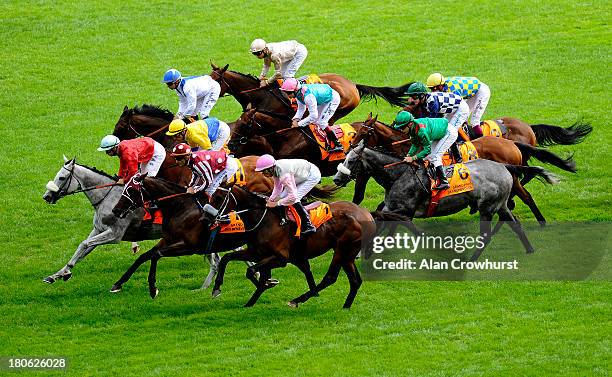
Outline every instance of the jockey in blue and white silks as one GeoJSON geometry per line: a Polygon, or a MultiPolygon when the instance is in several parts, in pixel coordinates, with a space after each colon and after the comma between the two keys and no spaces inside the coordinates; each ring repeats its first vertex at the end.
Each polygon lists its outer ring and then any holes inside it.
{"type": "Polygon", "coordinates": [[[169,89],[176,91],[179,99],[179,106],[176,117],[180,119],[187,117],[195,117],[198,115],[203,119],[208,117],[211,110],[218,100],[220,92],[220,84],[207,75],[193,76],[183,78],[178,70],[170,69],[165,73],[162,81],[168,85],[169,89]]]}
{"type": "Polygon", "coordinates": [[[470,111],[470,119],[469,124],[474,130],[477,136],[482,136],[482,131],[480,125],[482,117],[486,109],[491,95],[490,88],[476,77],[468,77],[454,76],[445,78],[439,73],[432,73],[427,80],[427,86],[433,91],[449,92],[460,96],[465,100],[469,107],[470,111]]]}
{"type": "Polygon", "coordinates": [[[316,124],[323,130],[334,147],[329,152],[342,151],[343,148],[334,132],[329,126],[329,120],[334,114],[340,103],[340,95],[332,88],[327,84],[301,84],[294,78],[289,78],[282,83],[281,90],[287,92],[288,97],[294,97],[297,99],[298,109],[292,120],[294,128],[296,126],[304,127],[312,124],[316,124]],[[309,114],[305,119],[301,119],[307,109],[309,114]]]}
{"type": "Polygon", "coordinates": [[[457,130],[467,121],[469,114],[469,107],[462,97],[453,93],[441,92],[428,92],[425,85],[417,82],[412,84],[408,89],[406,94],[410,96],[409,102],[411,105],[424,106],[427,111],[427,116],[432,118],[443,117],[449,120],[449,125],[457,130]]]}

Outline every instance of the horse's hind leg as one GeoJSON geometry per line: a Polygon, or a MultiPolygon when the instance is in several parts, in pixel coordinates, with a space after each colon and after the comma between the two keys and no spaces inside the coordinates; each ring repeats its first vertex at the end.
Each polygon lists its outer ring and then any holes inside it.
{"type": "Polygon", "coordinates": [[[335,283],[339,274],[341,267],[341,257],[335,253],[328,269],[328,270],[323,278],[316,288],[317,293],[321,291],[331,285],[335,283]]]}
{"type": "Polygon", "coordinates": [[[348,295],[343,306],[344,309],[348,309],[350,308],[359,289],[362,283],[362,280],[359,273],[353,260],[342,265],[345,272],[349,281],[350,286],[350,290],[348,295]]]}
{"type": "Polygon", "coordinates": [[[209,287],[218,271],[219,261],[220,263],[221,258],[218,254],[214,253],[204,255],[204,259],[209,263],[210,267],[209,272],[207,276],[204,280],[201,286],[198,290],[204,290],[209,287]]]}
{"type": "MultiPolygon", "coordinates": [[[[263,272],[261,275],[268,276],[273,268],[284,266],[287,264],[281,261],[274,255],[270,257],[265,259],[258,263],[254,266],[248,269],[250,270],[256,266],[263,272]]],[[[270,287],[266,284],[267,278],[264,282],[263,278],[258,284],[256,290],[251,297],[244,307],[250,307],[254,305],[258,300],[262,293],[270,287]]]]}
{"type": "Polygon", "coordinates": [[[506,208],[503,208],[499,210],[500,220],[508,221],[508,224],[517,235],[521,241],[527,253],[532,253],[535,251],[533,247],[527,237],[518,219],[513,215],[511,211],[506,208]]]}
{"type": "Polygon", "coordinates": [[[221,259],[218,266],[218,269],[214,287],[213,286],[212,297],[214,298],[218,297],[221,293],[220,287],[223,283],[224,274],[228,263],[233,260],[241,260],[245,261],[249,260],[248,248],[239,250],[225,254],[221,259]]]}
{"type": "Polygon", "coordinates": [[[516,192],[517,196],[529,207],[541,226],[545,226],[546,220],[540,211],[530,193],[524,188],[522,183],[515,178],[514,183],[513,192],[516,192]]]}
{"type": "Polygon", "coordinates": [[[492,233],[491,228],[492,215],[488,213],[481,212],[480,217],[480,236],[483,240],[483,246],[476,249],[476,250],[470,259],[472,261],[476,261],[480,256],[483,251],[491,240],[492,233]]]}
{"type": "Polygon", "coordinates": [[[309,290],[303,294],[296,298],[288,302],[288,306],[293,307],[297,307],[299,303],[305,302],[305,301],[314,296],[318,296],[316,284],[313,277],[310,265],[308,259],[304,260],[291,262],[301,270],[304,274],[306,278],[308,284],[309,290]]]}

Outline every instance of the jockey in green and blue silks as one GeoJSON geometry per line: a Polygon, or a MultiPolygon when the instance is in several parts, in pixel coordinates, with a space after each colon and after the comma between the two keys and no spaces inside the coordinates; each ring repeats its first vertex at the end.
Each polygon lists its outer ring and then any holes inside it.
{"type": "Polygon", "coordinates": [[[340,95],[332,88],[327,84],[301,84],[294,78],[289,78],[282,83],[281,90],[286,91],[288,96],[297,98],[298,109],[292,120],[294,126],[304,127],[310,124],[316,124],[326,133],[330,141],[333,143],[334,147],[331,151],[341,151],[342,147],[335,134],[328,124],[329,120],[334,114],[340,103],[340,95]],[[309,114],[305,119],[301,119],[307,109],[309,114]]]}
{"type": "Polygon", "coordinates": [[[181,119],[187,117],[191,117],[195,118],[199,114],[202,120],[208,117],[211,110],[218,100],[220,92],[220,84],[211,78],[209,75],[182,77],[180,72],[175,69],[171,69],[165,72],[162,82],[166,83],[169,89],[176,90],[179,100],[179,107],[175,117],[181,119]]]}

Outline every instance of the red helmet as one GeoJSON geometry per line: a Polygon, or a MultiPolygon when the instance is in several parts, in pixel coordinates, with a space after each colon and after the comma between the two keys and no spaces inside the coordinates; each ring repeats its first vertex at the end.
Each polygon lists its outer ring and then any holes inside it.
{"type": "Polygon", "coordinates": [[[186,143],[180,143],[173,147],[173,149],[171,155],[175,157],[181,157],[191,155],[192,151],[191,152],[191,147],[186,143]]]}

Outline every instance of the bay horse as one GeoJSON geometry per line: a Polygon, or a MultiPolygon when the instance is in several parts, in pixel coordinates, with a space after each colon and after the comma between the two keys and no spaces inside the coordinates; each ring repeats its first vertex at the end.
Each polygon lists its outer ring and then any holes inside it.
{"type": "Polygon", "coordinates": [[[141,106],[136,106],[132,108],[125,106],[119,118],[114,127],[113,134],[121,140],[133,139],[142,136],[147,136],[152,138],[161,144],[167,149],[172,147],[174,142],[172,137],[170,137],[165,134],[171,121],[174,119],[174,114],[170,111],[161,107],[148,104],[144,104],[141,106]]]}
{"type": "MultiPolygon", "coordinates": [[[[471,258],[472,262],[477,259],[491,239],[491,223],[493,216],[497,214],[502,222],[507,222],[520,239],[528,254],[534,251],[521,227],[520,223],[507,206],[508,201],[514,185],[514,176],[529,172],[543,179],[546,183],[555,184],[559,182],[555,175],[539,167],[529,167],[500,164],[496,162],[483,159],[476,159],[465,163],[469,170],[473,185],[473,190],[440,199],[433,217],[445,216],[456,213],[468,207],[476,208],[480,214],[480,235],[483,239],[483,246],[476,249],[471,258]]],[[[352,149],[334,177],[334,181],[341,183],[359,174],[366,174],[371,176],[385,188],[385,204],[379,218],[384,220],[389,212],[392,220],[400,216],[404,218],[411,224],[413,218],[423,218],[428,216],[428,209],[431,196],[430,181],[427,171],[422,165],[401,164],[385,170],[386,165],[398,162],[399,159],[384,153],[367,148],[363,141],[352,149]]]]}
{"type": "MultiPolygon", "coordinates": [[[[296,114],[289,99],[276,85],[260,88],[260,80],[255,76],[228,70],[228,64],[221,68],[211,62],[212,71],[210,76],[220,84],[221,88],[220,95],[230,94],[242,105],[243,111],[248,109],[249,104],[254,108],[291,116],[296,114]]],[[[407,102],[405,92],[411,83],[396,87],[374,87],[360,84],[356,84],[340,75],[332,73],[326,73],[318,75],[322,82],[329,85],[340,94],[341,101],[336,111],[329,121],[330,126],[334,124],[337,120],[345,116],[355,109],[362,100],[368,100],[380,98],[395,106],[406,106],[407,102]]]]}
{"type": "MultiPolygon", "coordinates": [[[[531,125],[517,118],[506,117],[502,117],[498,119],[507,129],[507,133],[503,135],[503,138],[534,146],[571,145],[580,143],[592,132],[593,128],[589,123],[577,122],[571,126],[564,128],[559,126],[543,124],[535,124],[531,125]]],[[[410,104],[403,109],[410,112],[417,118],[428,116],[424,106],[418,106],[410,104]]]]}
{"type": "Polygon", "coordinates": [[[245,306],[252,306],[263,292],[270,287],[266,283],[272,268],[283,266],[292,262],[306,275],[310,291],[295,299],[294,304],[303,301],[334,282],[341,267],[345,270],[352,286],[344,306],[349,308],[361,283],[354,261],[360,249],[362,234],[366,231],[373,235],[374,227],[373,219],[368,212],[351,203],[332,203],[333,218],[324,224],[304,242],[290,235],[296,228],[291,222],[280,226],[281,215],[279,209],[266,209],[265,199],[240,187],[235,186],[230,189],[218,190],[212,200],[220,209],[216,219],[232,210],[239,210],[246,229],[244,233],[220,233],[211,239],[211,225],[216,221],[213,216],[201,221],[201,212],[195,204],[191,195],[184,195],[183,189],[171,183],[155,178],[137,176],[126,185],[123,196],[113,211],[118,216],[123,216],[132,209],[142,207],[146,200],[156,200],[167,221],[164,228],[164,238],[148,252],[142,254],[113,286],[112,291],[119,291],[140,265],[150,259],[151,265],[149,272],[149,292],[152,298],[156,297],[159,291],[156,286],[156,271],[159,258],[165,257],[189,255],[230,250],[246,243],[249,248],[229,254],[221,260],[220,268],[214,291],[215,296],[220,295],[220,287],[227,262],[236,259],[259,262],[247,270],[247,276],[258,288],[245,306]],[[332,247],[336,251],[326,278],[317,286],[314,282],[308,259],[322,254],[332,247]],[[262,273],[259,282],[255,278],[255,272],[262,273]]]}

